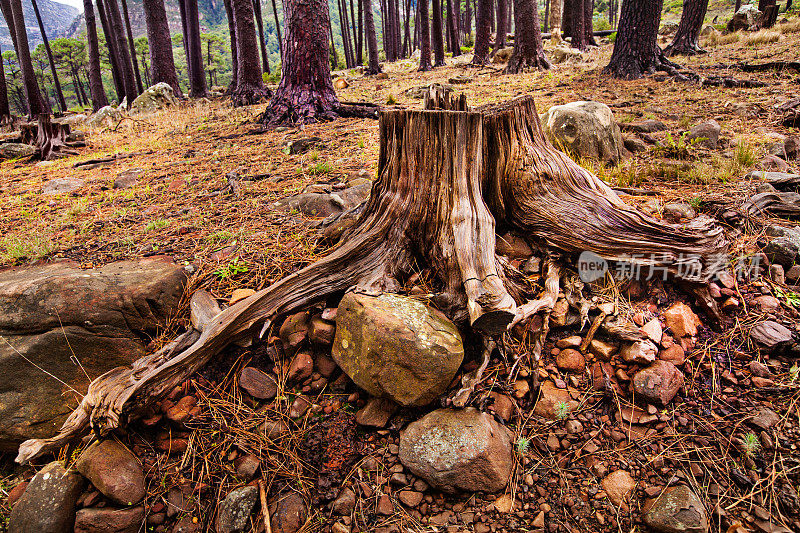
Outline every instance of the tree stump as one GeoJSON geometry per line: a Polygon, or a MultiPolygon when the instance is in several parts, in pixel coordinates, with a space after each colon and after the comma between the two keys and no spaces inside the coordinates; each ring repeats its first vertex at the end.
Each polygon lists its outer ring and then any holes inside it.
{"type": "Polygon", "coordinates": [[[342,243],[331,254],[222,311],[199,332],[191,330],[162,351],[136,361],[130,368],[116,368],[93,382],[80,405],[53,439],[23,442],[17,460],[23,463],[84,433],[89,425],[101,436],[119,425],[123,416],[133,416],[170,391],[234,340],[262,338],[276,318],[340,297],[347,289],[374,293],[400,291],[406,279],[419,269],[429,269],[436,292],[431,302],[458,324],[489,336],[499,335],[514,324],[538,312],[548,312],[557,297],[561,263],[583,251],[591,251],[611,260],[635,260],[641,254],[659,254],[639,260],[643,266],[662,267],[679,280],[683,272],[674,263],[687,253],[695,253],[702,264],[699,282],[710,279],[719,253],[726,258],[727,244],[720,228],[704,217],[686,226],[671,226],[625,205],[607,185],[554,148],[544,136],[532,97],[527,96],[502,104],[468,110],[464,98],[452,98],[446,93],[427,96],[425,105],[449,109],[383,110],[380,119],[380,148],[377,179],[359,218],[342,243]],[[519,272],[495,255],[495,225],[514,230],[534,246],[550,254],[544,294],[532,301],[519,272]]]}
{"type": "Polygon", "coordinates": [[[30,144],[36,146],[36,157],[42,160],[50,160],[56,158],[66,146],[66,140],[70,132],[70,128],[68,124],[53,123],[49,114],[40,114],[37,121],[20,125],[21,137],[21,142],[25,144],[30,144]]]}

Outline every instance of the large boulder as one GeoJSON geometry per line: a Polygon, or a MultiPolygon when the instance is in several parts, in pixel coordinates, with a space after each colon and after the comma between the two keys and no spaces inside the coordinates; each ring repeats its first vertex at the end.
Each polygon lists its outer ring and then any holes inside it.
{"type": "Polygon", "coordinates": [[[117,366],[126,366],[146,353],[142,339],[155,334],[178,305],[183,293],[186,277],[185,269],[161,257],[114,263],[95,269],[84,270],[69,261],[39,266],[14,268],[0,272],[0,334],[5,340],[0,343],[0,450],[13,450],[24,439],[48,437],[55,433],[86,391],[90,377],[94,378],[117,366]]]}
{"type": "Polygon", "coordinates": [[[152,113],[170,106],[178,104],[178,101],[174,94],[173,88],[165,82],[159,82],[146,90],[135,99],[133,100],[130,111],[131,114],[135,114],[152,113]]]}
{"type": "Polygon", "coordinates": [[[727,24],[726,29],[730,32],[753,29],[756,27],[761,18],[762,13],[755,5],[749,4],[742,5],[727,24]]]}
{"type": "Polygon", "coordinates": [[[437,410],[410,424],[401,435],[399,457],[403,465],[415,475],[424,479],[434,487],[447,492],[467,491],[492,493],[503,489],[509,480],[513,463],[512,439],[508,430],[496,422],[492,416],[472,408],[462,410],[444,409],[437,410]]]}
{"type": "Polygon", "coordinates": [[[35,147],[31,145],[20,143],[5,143],[0,145],[0,159],[19,159],[32,156],[35,152],[35,147]]]}
{"type": "Polygon", "coordinates": [[[580,101],[551,107],[543,116],[541,121],[544,131],[550,141],[558,147],[566,150],[575,156],[617,164],[622,159],[624,146],[620,130],[614,119],[611,109],[606,104],[590,101],[580,101]]]}
{"type": "Polygon", "coordinates": [[[336,362],[354,383],[374,396],[389,398],[400,404],[410,406],[425,406],[445,392],[463,360],[464,351],[461,337],[455,325],[440,312],[412,298],[388,293],[376,297],[352,292],[345,295],[339,306],[336,319],[337,325],[332,354],[336,362]]]}
{"type": "Polygon", "coordinates": [[[72,530],[75,519],[75,505],[87,482],[76,472],[66,470],[60,462],[53,462],[44,467],[33,478],[11,512],[8,528],[9,533],[61,533],[72,530]]]}
{"type": "Polygon", "coordinates": [[[121,120],[127,115],[126,109],[122,106],[117,107],[110,105],[108,105],[101,108],[96,112],[90,116],[86,122],[87,126],[98,128],[109,128],[113,126],[121,120]]]}

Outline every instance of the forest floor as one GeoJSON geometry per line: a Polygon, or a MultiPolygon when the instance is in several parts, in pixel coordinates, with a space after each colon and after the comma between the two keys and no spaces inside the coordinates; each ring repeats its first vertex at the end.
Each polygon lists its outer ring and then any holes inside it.
{"type": "MultiPolygon", "coordinates": [[[[324,416],[306,419],[280,451],[264,443],[263,437],[240,430],[220,434],[210,422],[251,420],[265,413],[236,391],[226,365],[271,364],[262,353],[234,352],[173,396],[193,394],[205,412],[176,438],[191,439],[190,452],[210,460],[206,470],[195,470],[194,461],[180,455],[156,454],[149,459],[148,509],[160,514],[171,488],[191,484],[197,497],[189,513],[205,525],[214,519],[214,497],[235,485],[234,450],[258,450],[270,456],[270,484],[299,488],[313,505],[306,531],[329,530],[340,517],[332,516],[315,484],[326,458],[315,448],[338,446],[349,470],[330,475],[329,483],[346,483],[362,496],[353,517],[343,521],[354,531],[424,530],[440,526],[451,531],[519,531],[546,528],[552,531],[627,531],[640,522],[639,504],[615,506],[600,485],[604,472],[579,459],[589,442],[606,469],[627,468],[639,481],[637,503],[657,487],[679,480],[692,482],[706,503],[713,529],[780,531],[780,527],[799,528],[800,524],[785,517],[783,472],[797,483],[798,402],[800,393],[785,361],[776,361],[776,383],[787,387],[771,396],[745,386],[746,361],[730,357],[727,378],[720,385],[707,358],[716,351],[755,353],[743,331],[757,319],[753,310],[739,309],[721,336],[704,329],[694,350],[686,401],[657,413],[675,432],[632,435],[591,389],[587,375],[567,379],[571,387],[588,392],[574,418],[587,428],[576,436],[560,421],[542,423],[522,415],[514,430],[530,441],[530,449],[523,450],[507,495],[449,496],[426,490],[424,512],[400,504],[388,482],[397,471],[398,422],[381,431],[355,430],[352,414],[364,401],[357,393],[321,393],[314,401],[325,407],[324,416]],[[782,417],[773,448],[749,454],[739,453],[729,437],[743,433],[731,414],[769,404],[782,417]],[[380,509],[382,492],[393,496],[390,513],[380,509]],[[781,465],[784,444],[795,460],[781,465]]],[[[319,183],[336,186],[376,172],[379,146],[377,121],[349,119],[263,133],[256,126],[263,105],[234,109],[222,98],[185,103],[154,115],[125,120],[111,130],[90,130],[80,155],[45,163],[10,161],[0,163],[0,267],[69,258],[88,268],[122,259],[161,254],[198,266],[192,288],[204,287],[223,302],[238,288],[260,289],[325,254],[315,222],[290,211],[274,209],[275,202],[319,183]],[[41,190],[48,181],[63,178],[83,180],[82,186],[69,194],[45,195],[41,190]],[[319,137],[324,143],[300,155],[286,153],[286,142],[302,137],[319,137]],[[130,188],[113,188],[118,174],[141,168],[130,188]],[[75,168],[75,164],[114,154],[126,156],[92,168],[75,168]],[[226,176],[233,171],[240,177],[240,193],[230,190],[226,176]]],[[[652,119],[665,123],[668,130],[649,134],[655,142],[614,167],[578,161],[614,186],[641,193],[622,196],[659,216],[662,205],[680,199],[703,213],[741,205],[753,189],[745,175],[758,168],[777,134],[788,136],[798,131],[782,126],[774,105],[800,96],[800,74],[795,69],[745,73],[734,65],[796,60],[800,41],[800,22],[796,19],[769,32],[736,34],[706,44],[709,54],[675,60],[703,76],[728,76],[767,83],[761,88],[703,87],[658,75],[635,81],[615,80],[601,74],[613,47],[607,43],[589,52],[582,61],[554,65],[550,71],[505,76],[500,63],[477,69],[452,65],[421,74],[410,59],[385,65],[386,80],[345,73],[349,86],[338,91],[339,99],[413,108],[422,105],[407,90],[467,74],[473,81],[453,86],[475,106],[532,93],[540,110],[578,100],[595,100],[609,105],[620,125],[652,119]],[[681,133],[710,118],[721,124],[719,149],[680,145],[681,133]]],[[[735,229],[734,255],[760,251],[763,220],[751,230],[735,229]]],[[[796,321],[792,297],[782,297],[781,318],[796,321]]],[[[543,362],[543,376],[563,382],[548,355],[543,362]]],[[[488,372],[501,383],[508,370],[496,359],[488,372]]],[[[26,471],[4,468],[7,483],[25,476],[26,471]]],[[[517,401],[522,413],[530,411],[533,399],[523,396],[517,401]]],[[[664,289],[662,307],[676,299],[676,292],[664,289]]],[[[765,292],[757,286],[742,287],[744,296],[765,292]]]]}

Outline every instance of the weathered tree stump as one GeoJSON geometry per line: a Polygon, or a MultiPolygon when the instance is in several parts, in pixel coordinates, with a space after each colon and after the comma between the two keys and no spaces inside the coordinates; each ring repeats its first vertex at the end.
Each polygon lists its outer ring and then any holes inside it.
{"type": "Polygon", "coordinates": [[[677,280],[683,275],[677,265],[683,254],[695,253],[702,263],[701,282],[712,276],[718,253],[726,256],[726,242],[720,228],[704,217],[686,226],[667,225],[624,204],[606,184],[571,160],[545,140],[532,97],[523,97],[503,104],[468,110],[464,98],[454,99],[445,93],[426,97],[426,105],[448,110],[385,110],[380,117],[380,149],[377,179],[360,217],[343,242],[331,254],[221,312],[199,332],[191,331],[160,352],[138,360],[131,368],[116,368],[93,382],[81,404],[53,439],[28,441],[22,444],[17,460],[23,462],[64,444],[91,426],[97,434],[105,434],[119,425],[122,416],[134,416],[150,403],[165,394],[235,340],[261,338],[276,318],[322,302],[345,291],[398,292],[415,269],[430,269],[437,292],[432,302],[462,327],[471,327],[485,335],[494,336],[537,312],[549,313],[557,294],[563,260],[588,249],[610,260],[638,261],[644,266],[665,268],[677,280]],[[545,291],[538,299],[528,301],[519,273],[494,253],[496,224],[516,231],[535,246],[550,253],[545,291]]]}
{"type": "Polygon", "coordinates": [[[49,114],[39,114],[38,121],[20,125],[21,137],[21,143],[30,144],[36,146],[36,156],[42,160],[48,160],[56,158],[66,145],[66,140],[70,132],[70,125],[52,122],[49,114]]]}

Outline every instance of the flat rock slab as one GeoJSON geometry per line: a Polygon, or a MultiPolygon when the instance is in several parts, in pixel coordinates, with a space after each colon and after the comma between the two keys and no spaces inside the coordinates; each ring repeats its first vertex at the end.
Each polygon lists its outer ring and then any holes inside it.
{"type": "Polygon", "coordinates": [[[90,378],[95,378],[116,366],[125,366],[145,354],[144,343],[177,307],[182,297],[187,277],[184,268],[161,257],[114,263],[95,269],[81,269],[73,262],[63,262],[31,267],[21,267],[0,271],[0,334],[5,340],[0,343],[0,450],[14,450],[23,439],[48,437],[55,433],[86,391],[90,378]]]}
{"type": "Polygon", "coordinates": [[[36,474],[14,507],[9,520],[9,533],[61,533],[72,530],[75,517],[75,504],[86,484],[84,478],[75,471],[66,471],[61,462],[53,462],[46,466],[36,474]]]}

